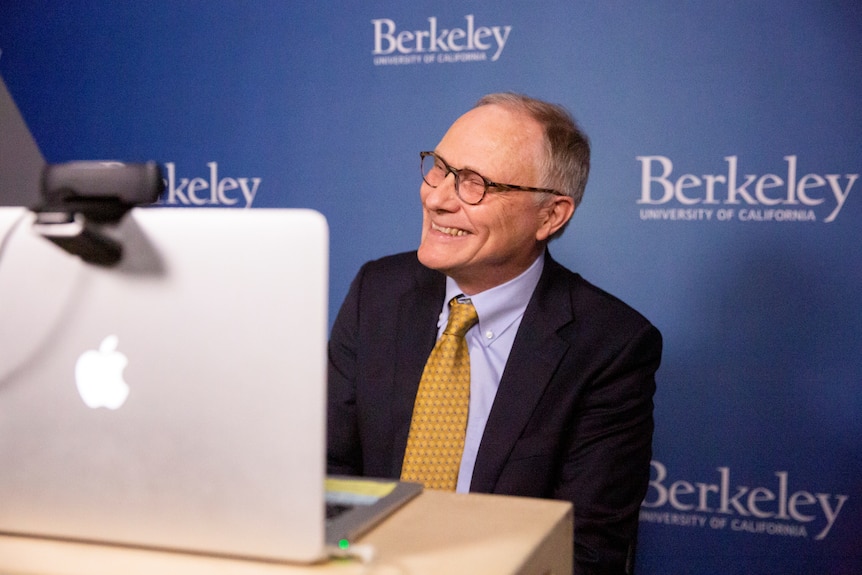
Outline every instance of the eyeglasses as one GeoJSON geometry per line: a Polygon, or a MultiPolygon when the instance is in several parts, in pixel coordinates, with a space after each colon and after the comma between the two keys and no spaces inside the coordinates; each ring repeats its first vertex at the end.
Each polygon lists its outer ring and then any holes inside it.
{"type": "Polygon", "coordinates": [[[518,191],[529,192],[548,193],[556,195],[564,195],[556,190],[498,183],[492,181],[470,169],[455,169],[433,151],[420,152],[421,164],[421,171],[423,179],[430,187],[435,188],[441,184],[450,173],[454,175],[454,183],[456,194],[461,201],[471,205],[479,204],[483,199],[490,188],[496,188],[496,192],[518,191]]]}

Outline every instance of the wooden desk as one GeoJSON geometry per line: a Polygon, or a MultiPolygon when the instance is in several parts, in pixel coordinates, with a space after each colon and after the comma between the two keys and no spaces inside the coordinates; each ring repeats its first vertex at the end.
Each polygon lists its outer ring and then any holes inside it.
{"type": "Polygon", "coordinates": [[[286,565],[197,555],[0,535],[0,573],[7,575],[27,574],[76,575],[205,575],[377,574],[382,575],[429,574],[483,574],[568,575],[572,572],[572,507],[565,502],[487,495],[426,491],[357,542],[374,546],[377,556],[371,564],[363,565],[354,560],[335,560],[311,566],[286,565]]]}

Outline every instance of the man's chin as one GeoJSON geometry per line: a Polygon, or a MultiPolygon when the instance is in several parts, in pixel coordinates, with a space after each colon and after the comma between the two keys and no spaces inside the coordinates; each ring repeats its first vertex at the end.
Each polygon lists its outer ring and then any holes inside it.
{"type": "Polygon", "coordinates": [[[445,273],[451,268],[452,258],[446,254],[440,253],[440,250],[431,248],[423,244],[418,248],[417,253],[419,261],[427,268],[445,273]]]}
{"type": "Polygon", "coordinates": [[[428,250],[423,250],[421,245],[417,251],[417,256],[420,263],[426,267],[436,270],[437,259],[429,256],[428,250]]]}

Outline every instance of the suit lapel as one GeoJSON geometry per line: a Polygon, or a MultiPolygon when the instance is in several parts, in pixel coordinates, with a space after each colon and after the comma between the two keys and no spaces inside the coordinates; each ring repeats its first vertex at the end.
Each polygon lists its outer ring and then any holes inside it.
{"type": "Polygon", "coordinates": [[[392,409],[393,453],[392,458],[393,474],[399,475],[406,445],[416,395],[424,366],[437,338],[437,322],[445,295],[445,276],[419,265],[414,275],[416,287],[405,292],[398,303],[396,351],[394,355],[393,382],[394,388],[392,409]]]}
{"type": "Polygon", "coordinates": [[[555,281],[562,269],[550,256],[546,256],[545,269],[534,293],[526,309],[500,382],[478,452],[471,485],[471,491],[492,492],[498,478],[514,445],[528,422],[533,411],[569,345],[556,335],[558,330],[572,320],[572,306],[569,292],[565,286],[565,282],[555,281]]]}

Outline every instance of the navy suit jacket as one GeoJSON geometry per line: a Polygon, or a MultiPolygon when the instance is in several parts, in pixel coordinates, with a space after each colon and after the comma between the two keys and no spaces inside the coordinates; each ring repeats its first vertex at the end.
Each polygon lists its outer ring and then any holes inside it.
{"type": "MultiPolygon", "coordinates": [[[[659,332],[641,315],[616,298],[585,281],[546,255],[544,271],[527,307],[504,370],[477,455],[470,491],[567,500],[573,502],[575,573],[624,573],[636,540],[638,513],[648,485],[653,425],[653,397],[662,344],[659,332]]],[[[420,265],[415,252],[391,256],[365,264],[355,278],[333,326],[329,344],[328,473],[397,478],[400,474],[415,398],[424,365],[437,337],[437,322],[445,294],[445,275],[420,265]]]]}

